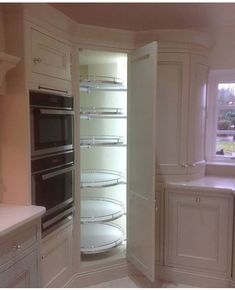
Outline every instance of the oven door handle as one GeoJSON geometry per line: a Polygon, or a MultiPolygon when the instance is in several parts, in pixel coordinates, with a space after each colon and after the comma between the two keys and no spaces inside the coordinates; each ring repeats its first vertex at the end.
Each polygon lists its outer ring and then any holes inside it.
{"type": "Polygon", "coordinates": [[[61,110],[45,109],[40,109],[40,113],[46,115],[44,114],[49,115],[56,115],[54,114],[59,115],[74,115],[74,111],[61,110]]]}
{"type": "Polygon", "coordinates": [[[42,179],[45,180],[47,180],[48,179],[64,173],[66,173],[70,171],[74,170],[75,167],[73,166],[71,167],[62,169],[55,171],[42,175],[42,179]]]}

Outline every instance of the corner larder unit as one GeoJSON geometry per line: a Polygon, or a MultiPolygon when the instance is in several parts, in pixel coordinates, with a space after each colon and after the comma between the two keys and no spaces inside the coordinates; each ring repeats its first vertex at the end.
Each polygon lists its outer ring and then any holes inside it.
{"type": "Polygon", "coordinates": [[[80,186],[81,195],[80,204],[80,220],[81,224],[80,229],[80,249],[82,256],[82,261],[91,260],[93,254],[95,258],[102,259],[106,253],[119,246],[120,255],[123,257],[124,244],[126,237],[126,173],[127,113],[127,55],[122,53],[116,53],[87,50],[83,50],[79,52],[80,72],[80,186]]]}
{"type": "Polygon", "coordinates": [[[127,259],[153,281],[155,273],[154,266],[155,236],[154,231],[155,209],[155,161],[154,157],[155,151],[155,126],[156,76],[156,57],[157,43],[151,43],[129,54],[123,53],[88,50],[84,49],[79,51],[79,72],[80,78],[79,101],[80,118],[78,127],[80,139],[80,148],[77,148],[80,156],[80,186],[79,212],[80,218],[80,239],[81,269],[99,264],[104,266],[106,262],[113,262],[127,259]],[[140,227],[144,232],[140,232],[140,227]]]}

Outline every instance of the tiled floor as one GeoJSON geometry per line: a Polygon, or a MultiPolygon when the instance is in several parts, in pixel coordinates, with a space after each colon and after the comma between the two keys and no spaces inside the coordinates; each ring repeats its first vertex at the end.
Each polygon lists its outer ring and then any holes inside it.
{"type": "Polygon", "coordinates": [[[191,286],[181,284],[175,285],[174,284],[162,283],[158,282],[153,284],[150,282],[145,278],[141,276],[127,276],[122,278],[102,283],[91,286],[90,288],[190,288],[191,286]]]}

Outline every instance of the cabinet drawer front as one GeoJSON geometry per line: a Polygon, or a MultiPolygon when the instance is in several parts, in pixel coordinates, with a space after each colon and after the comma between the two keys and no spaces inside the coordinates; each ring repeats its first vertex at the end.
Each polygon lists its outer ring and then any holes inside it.
{"type": "Polygon", "coordinates": [[[19,260],[14,264],[4,271],[0,273],[0,287],[9,288],[22,288],[37,287],[39,286],[38,282],[37,263],[37,254],[36,252],[32,252],[32,253],[19,260]]]}
{"type": "Polygon", "coordinates": [[[10,235],[5,239],[0,241],[0,265],[1,265],[7,262],[11,259],[15,257],[26,249],[32,246],[37,240],[37,228],[35,224],[31,226],[23,229],[23,230],[11,235],[10,235]]]}

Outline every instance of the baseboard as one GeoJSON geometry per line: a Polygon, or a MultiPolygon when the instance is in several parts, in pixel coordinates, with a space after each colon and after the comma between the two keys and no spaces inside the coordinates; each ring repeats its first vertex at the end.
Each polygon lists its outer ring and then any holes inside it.
{"type": "Polygon", "coordinates": [[[128,264],[125,262],[119,264],[94,270],[95,271],[88,271],[75,274],[70,281],[66,283],[65,288],[82,288],[109,281],[112,280],[121,278],[128,275],[128,264]]]}
{"type": "Polygon", "coordinates": [[[156,268],[156,277],[157,279],[168,283],[179,284],[189,285],[191,286],[207,288],[213,287],[214,288],[223,288],[230,287],[231,285],[231,279],[221,277],[217,277],[206,273],[205,274],[192,272],[181,269],[172,268],[164,266],[159,266],[159,264],[156,268]]]}

